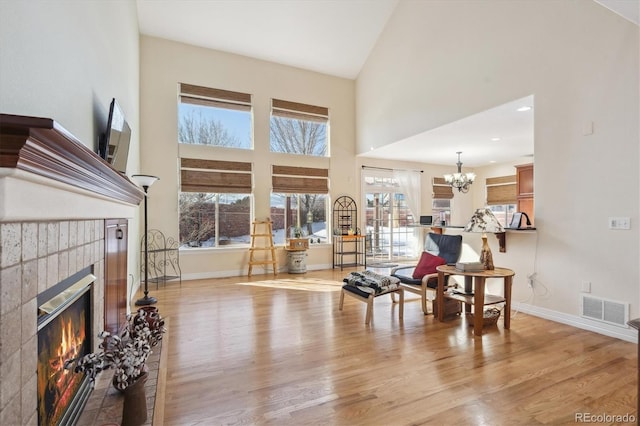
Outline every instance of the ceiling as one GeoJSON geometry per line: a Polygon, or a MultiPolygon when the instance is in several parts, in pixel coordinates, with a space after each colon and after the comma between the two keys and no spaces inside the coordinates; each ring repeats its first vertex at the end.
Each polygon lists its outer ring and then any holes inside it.
{"type": "MultiPolygon", "coordinates": [[[[140,33],[273,62],[355,80],[399,0],[136,0],[140,33]]],[[[366,157],[392,159],[437,164],[454,164],[457,160],[455,151],[462,151],[462,162],[468,167],[486,165],[494,161],[498,163],[533,154],[533,111],[519,113],[514,110],[523,104],[533,105],[533,97],[513,101],[467,118],[363,154],[366,157]],[[498,136],[500,141],[491,141],[498,136]]],[[[595,0],[599,3],[638,25],[640,19],[640,0],[595,0]]]]}
{"type": "Polygon", "coordinates": [[[640,26],[640,0],[593,0],[595,1],[635,24],[640,26]]]}
{"type": "Polygon", "coordinates": [[[242,55],[355,80],[399,0],[161,0],[137,0],[139,28],[141,33],[203,47],[242,55]]]}
{"type": "Polygon", "coordinates": [[[533,156],[534,100],[533,95],[518,99],[437,128],[373,150],[362,157],[411,161],[430,164],[455,164],[457,160],[456,152],[461,151],[461,161],[465,167],[474,167],[497,163],[505,163],[520,157],[533,156]],[[518,111],[518,108],[527,106],[532,108],[526,111],[518,111]]]}

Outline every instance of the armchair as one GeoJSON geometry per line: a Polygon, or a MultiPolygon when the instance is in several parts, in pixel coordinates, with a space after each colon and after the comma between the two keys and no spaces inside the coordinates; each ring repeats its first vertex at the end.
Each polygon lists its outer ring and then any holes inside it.
{"type": "MultiPolygon", "coordinates": [[[[437,272],[428,273],[423,276],[419,273],[415,274],[416,269],[419,265],[412,266],[408,265],[402,265],[392,269],[390,275],[398,278],[401,282],[401,286],[404,290],[421,296],[422,310],[425,315],[429,314],[427,306],[427,291],[431,291],[435,293],[437,290],[438,276],[437,272]]],[[[446,264],[455,264],[459,259],[462,249],[462,235],[451,235],[430,233],[426,236],[424,251],[432,255],[441,257],[446,264]]],[[[448,275],[446,278],[445,286],[447,285],[448,275]]]]}

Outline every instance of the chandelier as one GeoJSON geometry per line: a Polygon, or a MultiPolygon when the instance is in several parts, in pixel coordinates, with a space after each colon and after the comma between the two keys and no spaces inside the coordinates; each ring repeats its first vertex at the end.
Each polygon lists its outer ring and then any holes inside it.
{"type": "Polygon", "coordinates": [[[463,152],[457,152],[458,157],[457,168],[457,173],[443,175],[447,184],[451,185],[452,188],[457,188],[459,192],[467,193],[476,176],[475,173],[462,173],[461,170],[462,164],[460,160],[460,154],[463,152]]]}

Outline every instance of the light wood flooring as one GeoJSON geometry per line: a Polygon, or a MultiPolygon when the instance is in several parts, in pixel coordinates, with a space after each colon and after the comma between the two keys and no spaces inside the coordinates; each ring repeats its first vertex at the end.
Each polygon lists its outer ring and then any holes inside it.
{"type": "Polygon", "coordinates": [[[170,319],[171,337],[166,348],[168,352],[164,413],[164,425],[272,424],[277,425],[505,425],[574,424],[578,413],[597,415],[636,415],[637,345],[520,313],[513,315],[510,330],[503,330],[502,319],[480,338],[475,338],[464,317],[442,323],[422,314],[418,298],[407,292],[403,321],[398,321],[397,308],[387,296],[375,299],[372,324],[364,325],[365,303],[346,297],[343,312],[338,310],[341,280],[350,270],[339,269],[291,275],[268,275],[191,281],[171,282],[158,290],[150,283],[150,295],[157,297],[160,314],[170,319]]]}

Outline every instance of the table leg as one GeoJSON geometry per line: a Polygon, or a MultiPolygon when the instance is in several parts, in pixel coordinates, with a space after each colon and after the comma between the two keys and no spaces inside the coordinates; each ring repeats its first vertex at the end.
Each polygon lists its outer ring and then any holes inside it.
{"type": "MultiPolygon", "coordinates": [[[[465,293],[469,294],[473,292],[473,277],[471,276],[465,276],[464,279],[465,283],[464,284],[464,289],[465,293]]],[[[465,313],[470,313],[471,311],[471,305],[469,305],[465,303],[464,305],[465,309],[465,313]]]]}
{"type": "Polygon", "coordinates": [[[468,275],[464,277],[465,284],[464,282],[464,292],[468,294],[473,292],[473,281],[472,283],[473,278],[472,276],[468,276],[468,275]]]}
{"type": "Polygon", "coordinates": [[[438,315],[438,319],[441,323],[444,319],[444,289],[445,273],[438,271],[438,283],[437,292],[436,299],[437,297],[438,315]]]}
{"type": "Polygon", "coordinates": [[[477,276],[475,278],[474,301],[474,334],[477,336],[482,336],[484,317],[484,305],[485,283],[485,277],[477,276]]]}
{"type": "Polygon", "coordinates": [[[510,321],[511,301],[512,285],[513,277],[509,276],[504,278],[504,295],[505,299],[504,316],[504,328],[509,330],[510,326],[510,321]]]}

